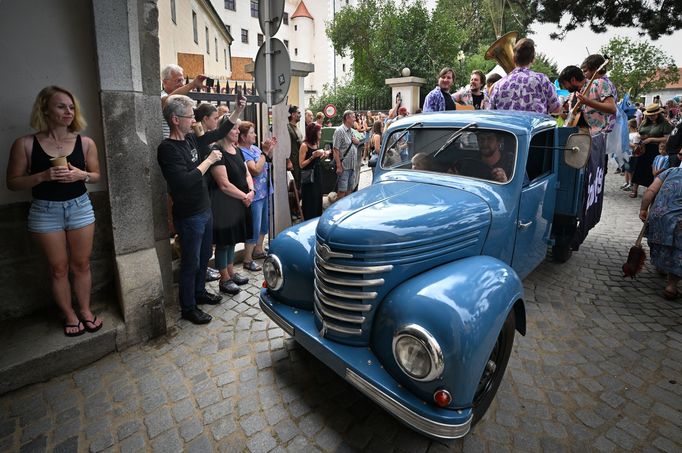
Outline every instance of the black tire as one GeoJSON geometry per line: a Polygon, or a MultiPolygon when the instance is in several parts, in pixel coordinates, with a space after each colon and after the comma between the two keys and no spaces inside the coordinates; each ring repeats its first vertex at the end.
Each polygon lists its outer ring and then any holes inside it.
{"type": "Polygon", "coordinates": [[[515,331],[515,317],[514,310],[512,307],[503,325],[496,342],[490,355],[473,400],[473,415],[472,426],[482,419],[493,400],[501,383],[510,357],[514,339],[515,331]],[[494,365],[494,370],[490,365],[491,361],[494,365]]]}
{"type": "Polygon", "coordinates": [[[570,245],[554,245],[552,248],[552,255],[555,260],[560,263],[564,263],[568,261],[572,255],[572,250],[570,245]]]}

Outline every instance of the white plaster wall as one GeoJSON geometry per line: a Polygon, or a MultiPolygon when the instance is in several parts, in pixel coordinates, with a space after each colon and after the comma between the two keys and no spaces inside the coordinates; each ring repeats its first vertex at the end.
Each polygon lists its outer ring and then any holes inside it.
{"type": "Polygon", "coordinates": [[[314,33],[314,21],[307,17],[300,16],[291,20],[291,23],[294,27],[294,34],[292,43],[289,51],[291,59],[296,61],[309,62],[313,61],[312,49],[314,33]]]}
{"type": "MultiPolygon", "coordinates": [[[[46,85],[59,85],[73,92],[79,100],[88,125],[83,134],[93,138],[99,149],[101,171],[104,179],[107,175],[104,167],[100,99],[91,6],[88,0],[16,0],[12,1],[0,1],[0,53],[3,57],[0,84],[3,88],[3,107],[0,111],[0,204],[31,200],[30,190],[15,192],[9,191],[6,186],[6,170],[11,146],[16,137],[36,132],[29,127],[31,109],[37,93],[46,85]]],[[[106,190],[106,180],[88,187],[90,191],[106,190]]]]}
{"type": "Polygon", "coordinates": [[[664,106],[666,101],[675,97],[676,96],[682,96],[682,89],[665,89],[667,90],[662,90],[650,92],[645,94],[645,106],[653,102],[654,97],[659,94],[662,104],[663,102],[664,106]]]}
{"type": "MultiPolygon", "coordinates": [[[[225,79],[231,75],[230,52],[230,45],[224,34],[219,31],[220,22],[215,21],[202,0],[176,0],[176,22],[172,21],[171,13],[170,0],[158,0],[159,20],[159,39],[160,69],[162,70],[166,65],[178,63],[177,53],[200,54],[204,56],[204,71],[206,75],[216,78],[225,79]],[[192,11],[197,13],[198,43],[195,43],[193,30],[192,11]],[[205,27],[209,27],[209,39],[210,53],[206,53],[205,27]],[[218,41],[218,61],[216,61],[215,42],[216,37],[218,41]],[[224,55],[227,49],[227,61],[224,55]]],[[[239,39],[238,35],[233,35],[235,42],[239,39]]]]}

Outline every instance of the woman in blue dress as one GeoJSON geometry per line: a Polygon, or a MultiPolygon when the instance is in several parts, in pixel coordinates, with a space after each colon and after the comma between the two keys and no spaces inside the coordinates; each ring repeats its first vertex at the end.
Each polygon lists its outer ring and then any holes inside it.
{"type": "MultiPolygon", "coordinates": [[[[651,253],[651,261],[658,269],[667,273],[667,284],[663,292],[663,297],[669,300],[675,299],[680,295],[677,286],[682,274],[682,167],[673,167],[659,174],[651,184],[645,193],[641,204],[639,216],[642,221],[648,221],[647,239],[651,253]]],[[[677,154],[682,158],[682,150],[677,154]]]]}

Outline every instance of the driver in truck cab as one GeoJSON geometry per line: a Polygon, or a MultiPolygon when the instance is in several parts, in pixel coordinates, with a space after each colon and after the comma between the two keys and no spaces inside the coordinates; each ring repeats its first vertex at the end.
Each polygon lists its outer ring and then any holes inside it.
{"type": "Polygon", "coordinates": [[[504,183],[512,176],[514,167],[515,157],[513,153],[504,151],[503,143],[499,134],[491,132],[481,132],[477,136],[481,161],[491,168],[492,180],[504,183]]]}
{"type": "Polygon", "coordinates": [[[502,137],[498,133],[492,132],[478,132],[476,136],[478,147],[480,162],[484,165],[482,169],[489,168],[485,172],[477,165],[470,165],[476,163],[468,159],[465,159],[454,162],[448,171],[449,173],[491,180],[503,183],[507,182],[513,175],[515,156],[514,152],[505,151],[502,137]]]}

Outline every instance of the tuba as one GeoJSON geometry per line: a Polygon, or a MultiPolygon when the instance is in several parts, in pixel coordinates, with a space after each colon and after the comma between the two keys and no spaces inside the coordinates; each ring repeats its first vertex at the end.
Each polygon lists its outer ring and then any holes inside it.
{"type": "Polygon", "coordinates": [[[514,69],[515,65],[513,61],[513,49],[518,37],[518,32],[513,31],[507,33],[496,40],[485,53],[485,59],[490,60],[495,59],[502,68],[508,73],[514,69]]]}

